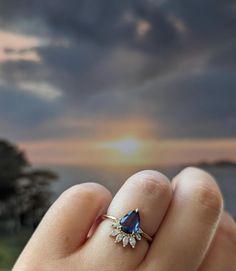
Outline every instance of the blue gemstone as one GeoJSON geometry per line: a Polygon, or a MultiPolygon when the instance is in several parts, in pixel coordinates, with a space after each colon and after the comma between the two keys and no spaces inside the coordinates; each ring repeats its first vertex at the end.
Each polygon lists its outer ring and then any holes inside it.
{"type": "Polygon", "coordinates": [[[137,233],[139,231],[140,227],[140,218],[138,210],[135,210],[131,211],[125,215],[120,219],[121,230],[126,233],[128,234],[137,233]]]}

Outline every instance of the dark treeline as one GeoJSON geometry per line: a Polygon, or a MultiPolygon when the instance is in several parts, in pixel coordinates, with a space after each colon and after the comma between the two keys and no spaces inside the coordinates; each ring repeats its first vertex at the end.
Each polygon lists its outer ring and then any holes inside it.
{"type": "Polygon", "coordinates": [[[14,145],[4,140],[0,140],[0,217],[1,227],[11,228],[15,230],[24,227],[36,227],[37,225],[48,208],[50,203],[50,191],[49,184],[57,179],[57,175],[50,171],[42,169],[34,169],[30,164],[25,154],[14,145]]]}

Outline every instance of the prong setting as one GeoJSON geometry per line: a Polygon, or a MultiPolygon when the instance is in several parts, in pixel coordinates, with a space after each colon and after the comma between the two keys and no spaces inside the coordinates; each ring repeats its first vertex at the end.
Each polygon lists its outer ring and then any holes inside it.
{"type": "Polygon", "coordinates": [[[123,247],[129,246],[128,245],[128,244],[133,248],[135,248],[137,241],[139,241],[143,238],[142,237],[140,233],[136,233],[128,234],[122,231],[121,229],[121,225],[119,224],[115,224],[111,225],[116,229],[113,229],[110,235],[111,237],[115,237],[115,243],[120,243],[120,241],[123,245],[123,247]]]}
{"type": "Polygon", "coordinates": [[[107,214],[102,215],[102,219],[108,219],[112,220],[112,227],[113,229],[110,234],[111,237],[115,238],[115,243],[119,243],[123,244],[123,248],[129,245],[133,248],[135,248],[137,241],[141,241],[144,237],[148,242],[152,242],[152,237],[143,231],[140,226],[140,219],[139,212],[138,208],[135,209],[131,211],[130,211],[122,217],[120,218],[107,214]]]}
{"type": "MultiPolygon", "coordinates": [[[[125,232],[124,228],[124,223],[125,225],[124,219],[125,215],[124,217],[121,218],[116,220],[112,225],[113,229],[110,235],[110,236],[115,238],[115,243],[122,243],[123,247],[127,247],[129,245],[133,248],[135,248],[138,240],[139,242],[142,238],[142,231],[139,227],[139,216],[136,218],[138,219],[136,223],[137,223],[137,227],[136,228],[135,226],[133,231],[125,232]]],[[[133,211],[138,214],[138,209],[137,209],[133,211]]],[[[129,212],[126,216],[126,218],[128,214],[129,216],[129,212]]],[[[125,228],[126,230],[127,228],[127,227],[125,228]]]]}

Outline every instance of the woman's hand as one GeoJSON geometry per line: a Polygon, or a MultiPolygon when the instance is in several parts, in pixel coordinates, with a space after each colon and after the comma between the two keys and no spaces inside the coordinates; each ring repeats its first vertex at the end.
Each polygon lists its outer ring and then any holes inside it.
{"type": "Polygon", "coordinates": [[[236,225],[232,218],[223,212],[223,202],[221,193],[213,177],[201,170],[194,168],[186,168],[171,182],[161,173],[154,171],[143,171],[134,175],[127,180],[113,199],[109,191],[101,185],[90,183],[77,185],[64,192],[53,205],[45,216],[15,265],[13,271],[48,271],[98,271],[102,270],[107,271],[135,270],[148,271],[236,271],[236,225]],[[140,210],[141,227],[144,231],[153,237],[153,241],[150,245],[144,238],[138,242],[134,250],[129,246],[123,248],[121,244],[116,244],[113,238],[109,236],[112,230],[111,221],[105,220],[98,224],[94,223],[97,217],[105,213],[116,217],[120,217],[129,211],[137,208],[140,210]]]}

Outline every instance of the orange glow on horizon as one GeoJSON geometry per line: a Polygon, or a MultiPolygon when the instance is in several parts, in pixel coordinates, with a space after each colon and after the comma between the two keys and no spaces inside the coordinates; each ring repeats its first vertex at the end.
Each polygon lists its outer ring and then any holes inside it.
{"type": "Polygon", "coordinates": [[[144,140],[137,137],[125,136],[116,139],[97,140],[81,139],[70,139],[43,141],[38,141],[21,143],[20,147],[25,150],[29,156],[30,161],[37,164],[66,165],[100,166],[113,165],[111,166],[122,165],[137,165],[142,166],[155,165],[160,166],[196,163],[200,161],[212,161],[222,159],[230,159],[236,161],[236,139],[210,139],[166,140],[144,140]]]}

